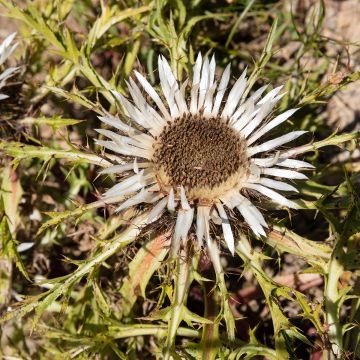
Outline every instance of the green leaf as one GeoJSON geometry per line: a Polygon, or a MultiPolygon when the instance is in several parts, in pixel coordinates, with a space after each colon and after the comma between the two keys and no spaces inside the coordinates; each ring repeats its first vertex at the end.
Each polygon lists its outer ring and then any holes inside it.
{"type": "Polygon", "coordinates": [[[325,268],[326,260],[330,258],[332,250],[328,245],[314,241],[312,241],[300,236],[289,230],[285,228],[277,226],[272,227],[274,230],[268,233],[266,240],[266,244],[267,243],[274,248],[282,252],[287,252],[298,256],[304,258],[308,262],[316,265],[324,269],[325,268]]]}
{"type": "Polygon", "coordinates": [[[64,119],[60,116],[55,116],[50,118],[46,117],[42,117],[36,118],[28,117],[21,120],[19,122],[24,125],[34,125],[36,126],[47,125],[51,126],[54,130],[60,127],[65,126],[76,125],[86,120],[67,119],[64,119]]]}
{"type": "Polygon", "coordinates": [[[100,310],[105,316],[109,317],[111,313],[111,310],[107,300],[106,301],[106,296],[100,287],[97,281],[95,280],[92,281],[93,289],[93,293],[96,301],[100,310]]]}
{"type": "Polygon", "coordinates": [[[64,279],[60,278],[58,283],[53,286],[50,290],[36,297],[28,299],[23,305],[14,310],[7,312],[0,320],[0,324],[15,317],[21,317],[25,315],[29,312],[35,309],[36,313],[33,324],[33,328],[36,326],[38,321],[46,309],[60,296],[68,291],[73,285],[81,280],[85,276],[91,272],[94,268],[99,266],[107,260],[111,256],[118,252],[123,247],[129,244],[136,239],[141,230],[147,223],[148,213],[146,212],[132,220],[131,224],[125,231],[108,243],[92,257],[86,261],[68,276],[64,279]]]}
{"type": "MultiPolygon", "coordinates": [[[[79,104],[99,114],[100,115],[104,115],[104,111],[101,108],[100,104],[98,104],[94,103],[83,95],[78,89],[74,88],[73,88],[71,92],[65,90],[61,88],[53,86],[47,86],[46,88],[53,93],[58,95],[68,100],[69,101],[79,104]]],[[[90,74],[92,73],[90,70],[90,74]]]]}
{"type": "Polygon", "coordinates": [[[94,47],[97,41],[113,26],[119,23],[128,18],[134,17],[140,14],[151,10],[151,5],[142,6],[138,8],[130,8],[123,10],[119,10],[118,6],[114,6],[110,7],[101,2],[101,15],[97,18],[92,27],[87,37],[86,44],[86,52],[87,56],[89,56],[93,47],[94,47]]]}
{"type": "Polygon", "coordinates": [[[16,142],[10,142],[0,141],[0,149],[6,154],[12,157],[18,162],[22,160],[27,159],[38,158],[45,161],[49,161],[51,158],[64,159],[68,161],[74,162],[81,161],[94,164],[98,166],[105,167],[112,165],[113,163],[95,154],[90,153],[86,153],[75,149],[67,150],[58,149],[50,148],[45,146],[41,146],[27,145],[22,143],[16,142]]]}

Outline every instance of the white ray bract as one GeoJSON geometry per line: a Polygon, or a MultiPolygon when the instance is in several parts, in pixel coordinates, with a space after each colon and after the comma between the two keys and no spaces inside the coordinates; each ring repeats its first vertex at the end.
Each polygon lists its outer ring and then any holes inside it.
{"type": "Polygon", "coordinates": [[[266,228],[268,228],[268,226],[262,214],[255,205],[251,203],[248,199],[245,200],[248,200],[248,205],[249,209],[251,212],[255,217],[260,224],[261,225],[266,228]]]}
{"type": "Polygon", "coordinates": [[[263,227],[249,205],[244,201],[244,202],[237,206],[237,208],[240,212],[246,222],[250,227],[254,234],[258,236],[266,236],[266,234],[263,228],[263,227]]]}
{"type": "Polygon", "coordinates": [[[136,156],[150,160],[152,155],[150,151],[149,150],[145,150],[123,143],[124,144],[120,144],[117,142],[111,141],[95,140],[96,144],[97,144],[120,154],[128,156],[136,156]]]}
{"type": "Polygon", "coordinates": [[[137,182],[130,185],[125,189],[121,190],[114,189],[115,186],[111,188],[106,192],[102,195],[104,196],[103,199],[106,200],[112,197],[117,196],[127,196],[136,192],[137,192],[145,187],[144,186],[142,183],[137,182]]]}
{"type": "Polygon", "coordinates": [[[0,85],[1,87],[5,84],[6,80],[13,76],[14,72],[18,70],[21,67],[12,67],[5,69],[0,75],[0,85]]]}
{"type": "Polygon", "coordinates": [[[250,99],[251,99],[255,102],[259,99],[265,90],[266,90],[269,85],[267,84],[261,87],[253,93],[250,97],[250,99]]]}
{"type": "MultiPolygon", "coordinates": [[[[136,140],[136,138],[124,136],[118,134],[109,130],[103,129],[93,129],[96,131],[112,140],[122,148],[127,146],[125,145],[134,146],[144,150],[150,150],[152,145],[152,143],[141,141],[136,140]]],[[[131,147],[129,147],[130,151],[131,147]]]]}
{"type": "Polygon", "coordinates": [[[212,56],[208,69],[208,77],[207,86],[205,94],[204,104],[203,107],[204,111],[204,115],[205,117],[209,117],[211,115],[211,111],[213,106],[213,98],[216,88],[216,82],[214,82],[215,74],[215,56],[212,56]]]}
{"type": "Polygon", "coordinates": [[[133,164],[133,169],[134,173],[138,174],[139,172],[139,167],[137,162],[137,158],[135,158],[133,164]]]}
{"type": "Polygon", "coordinates": [[[249,123],[248,123],[244,129],[240,131],[242,135],[246,138],[251,134],[256,127],[260,125],[264,118],[269,114],[273,107],[272,102],[268,102],[261,106],[261,107],[256,115],[253,120],[249,123]]]}
{"type": "MultiPolygon", "coordinates": [[[[14,51],[18,44],[16,43],[12,45],[11,46],[11,42],[15,39],[16,33],[12,33],[4,39],[4,40],[0,45],[0,66],[4,63],[13,52],[14,51]]],[[[11,67],[6,69],[1,73],[0,74],[0,91],[5,85],[7,80],[15,74],[15,72],[20,68],[18,67],[11,67]]],[[[9,97],[8,95],[0,93],[0,101],[9,97]]]]}
{"type": "Polygon", "coordinates": [[[136,104],[143,115],[147,120],[147,124],[152,129],[158,133],[160,133],[162,129],[166,124],[164,118],[151,106],[148,103],[145,99],[139,88],[133,79],[129,78],[128,88],[131,96],[135,104],[136,104]]]}
{"type": "Polygon", "coordinates": [[[139,72],[135,71],[135,75],[145,91],[146,91],[158,107],[161,112],[165,118],[166,120],[171,121],[172,119],[168,111],[160,97],[155,90],[150,84],[139,72]]]}
{"type": "Polygon", "coordinates": [[[275,88],[265,95],[257,104],[257,106],[259,106],[269,101],[274,100],[274,99],[278,94],[284,86],[282,85],[276,88],[275,88]]]}
{"type": "Polygon", "coordinates": [[[210,62],[209,69],[209,84],[208,88],[210,89],[213,86],[215,77],[216,65],[215,56],[213,55],[210,62]]]}
{"type": "Polygon", "coordinates": [[[175,201],[174,191],[173,188],[171,188],[169,194],[168,198],[167,207],[169,211],[175,211],[176,204],[175,201]]]}
{"type": "Polygon", "coordinates": [[[264,168],[262,171],[263,174],[273,176],[291,179],[303,179],[305,180],[309,178],[304,174],[291,170],[276,168],[264,168]]]}
{"type": "Polygon", "coordinates": [[[248,208],[251,214],[253,214],[253,215],[259,224],[264,227],[267,228],[268,226],[263,216],[257,207],[248,199],[245,196],[241,195],[240,194],[241,200],[241,201],[239,205],[246,205],[248,208]]]}
{"type": "Polygon", "coordinates": [[[262,177],[258,182],[260,184],[273,189],[284,191],[291,191],[298,192],[298,190],[293,186],[287,183],[282,182],[280,181],[262,177]]]}
{"type": "Polygon", "coordinates": [[[175,92],[178,91],[178,85],[176,80],[165,58],[159,55],[158,62],[158,67],[160,82],[164,96],[167,102],[168,106],[170,110],[170,113],[173,118],[178,117],[180,113],[175,100],[175,92]]]}
{"type": "Polygon", "coordinates": [[[196,234],[198,242],[200,246],[203,244],[203,239],[206,234],[206,230],[209,219],[209,207],[205,206],[198,206],[197,209],[196,230],[196,234]]]}
{"type": "Polygon", "coordinates": [[[140,189],[144,186],[142,178],[143,178],[144,170],[143,170],[139,172],[139,173],[129,177],[114,186],[105,192],[103,196],[106,197],[117,195],[126,195],[134,191],[136,191],[140,189]],[[137,190],[132,190],[135,189],[137,190]]]}
{"type": "Polygon", "coordinates": [[[307,162],[299,160],[291,159],[282,159],[280,158],[276,164],[276,165],[284,167],[299,169],[303,168],[306,169],[313,169],[316,167],[311,164],[307,162]]]}
{"type": "Polygon", "coordinates": [[[200,78],[202,63],[202,58],[201,53],[199,53],[193,70],[193,80],[191,92],[190,109],[191,114],[196,114],[198,110],[197,111],[198,99],[198,93],[200,85],[200,78]]]}
{"type": "Polygon", "coordinates": [[[293,159],[284,159],[280,158],[280,153],[275,157],[261,158],[252,158],[252,162],[254,162],[257,166],[264,167],[271,167],[275,165],[282,166],[280,167],[285,167],[297,169],[312,169],[315,167],[307,162],[293,159]]]}
{"type": "Polygon", "coordinates": [[[143,144],[143,143],[145,144],[147,148],[152,148],[154,143],[154,139],[150,136],[147,134],[146,134],[139,132],[134,132],[133,134],[129,135],[131,138],[143,144]]]}
{"type": "Polygon", "coordinates": [[[187,210],[191,209],[190,208],[190,206],[186,196],[185,190],[183,186],[182,185],[180,189],[180,193],[181,205],[182,209],[187,210]]]}
{"type": "Polygon", "coordinates": [[[169,198],[165,197],[159,201],[153,208],[150,212],[148,218],[148,220],[150,223],[157,220],[161,216],[165,209],[167,204],[168,199],[169,198]]]}
{"type": "Polygon", "coordinates": [[[182,209],[179,209],[177,215],[177,221],[176,219],[174,238],[177,244],[179,240],[186,241],[188,234],[189,231],[192,224],[194,212],[194,208],[191,208],[186,210],[182,209]]]}
{"type": "Polygon", "coordinates": [[[145,189],[142,189],[139,193],[123,202],[123,203],[114,211],[119,212],[128,208],[132,206],[137,205],[141,203],[148,203],[153,201],[155,196],[157,196],[153,193],[145,189]]]}
{"type": "Polygon", "coordinates": [[[120,103],[123,107],[125,111],[125,114],[137,124],[149,131],[152,135],[156,134],[159,129],[157,124],[151,124],[150,119],[145,115],[136,107],[129,102],[123,95],[115,91],[112,91],[112,93],[120,103]]]}
{"type": "Polygon", "coordinates": [[[295,113],[298,109],[291,109],[279,115],[272,120],[261,128],[251,136],[248,140],[248,145],[250,145],[267,133],[272,129],[285,121],[295,113]]]}
{"type": "Polygon", "coordinates": [[[207,92],[206,94],[204,106],[204,116],[206,117],[210,117],[213,105],[213,96],[216,89],[217,83],[215,82],[207,92]]]}
{"type": "Polygon", "coordinates": [[[11,43],[14,39],[16,35],[16,31],[5,38],[3,42],[0,45],[0,66],[3,64],[16,48],[19,45],[16,43],[12,45],[11,44],[11,43]]]}
{"type": "Polygon", "coordinates": [[[272,150],[284,144],[294,140],[300,136],[306,133],[308,131],[294,131],[264,143],[263,144],[248,148],[248,152],[249,156],[252,156],[258,153],[272,150]]]}
{"type": "Polygon", "coordinates": [[[225,241],[232,255],[234,255],[235,249],[233,233],[231,227],[230,222],[223,206],[221,203],[217,203],[216,206],[218,210],[220,218],[221,218],[221,223],[225,241]]]}
{"type": "Polygon", "coordinates": [[[223,73],[219,84],[217,93],[215,99],[211,114],[213,117],[217,116],[221,105],[221,103],[228,85],[230,77],[230,64],[228,64],[223,73]]]}
{"type": "Polygon", "coordinates": [[[231,118],[230,120],[235,130],[240,131],[255,117],[259,110],[255,110],[255,105],[253,99],[249,99],[237,109],[234,114],[231,118]]]}
{"type": "Polygon", "coordinates": [[[239,204],[240,204],[243,198],[241,194],[240,196],[240,193],[234,189],[231,190],[226,193],[226,194],[221,197],[221,201],[230,209],[236,208],[235,207],[239,204]]]}
{"type": "Polygon", "coordinates": [[[135,130],[130,126],[124,123],[117,117],[108,114],[104,116],[98,116],[99,119],[106,124],[111,126],[126,133],[133,131],[135,130]]]}
{"type": "MultiPolygon", "coordinates": [[[[121,173],[127,171],[133,170],[134,168],[134,164],[132,163],[128,163],[126,164],[116,165],[110,166],[100,171],[99,174],[108,174],[121,173]]],[[[137,163],[138,170],[140,168],[146,168],[151,166],[152,164],[149,162],[145,162],[143,163],[137,163]]]]}
{"type": "Polygon", "coordinates": [[[221,225],[222,224],[222,220],[219,215],[215,207],[212,207],[210,213],[210,218],[213,223],[217,225],[221,225]]]}
{"type": "Polygon", "coordinates": [[[198,100],[197,111],[199,111],[203,106],[206,94],[209,84],[209,61],[208,57],[206,57],[203,63],[202,68],[200,84],[199,89],[199,95],[198,100]]]}
{"type": "Polygon", "coordinates": [[[188,107],[185,98],[185,90],[187,86],[189,80],[187,78],[184,83],[181,85],[180,90],[175,93],[175,99],[179,108],[180,116],[185,114],[188,113],[188,107]]]}
{"type": "Polygon", "coordinates": [[[278,204],[291,208],[296,209],[298,206],[293,202],[276,192],[262,185],[246,183],[244,187],[249,188],[257,191],[268,197],[278,204]]]}
{"type": "Polygon", "coordinates": [[[246,69],[245,69],[242,74],[240,78],[236,81],[231,90],[229,94],[224,108],[221,115],[224,118],[232,116],[236,108],[245,89],[247,80],[246,79],[246,69]]]}

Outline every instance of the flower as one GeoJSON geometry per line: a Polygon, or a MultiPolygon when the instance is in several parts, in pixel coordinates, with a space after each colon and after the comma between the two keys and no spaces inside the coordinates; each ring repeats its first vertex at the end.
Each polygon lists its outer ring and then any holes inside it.
{"type": "Polygon", "coordinates": [[[118,92],[112,92],[130,119],[126,122],[111,115],[101,116],[100,121],[115,128],[118,132],[102,129],[95,130],[109,140],[96,140],[96,143],[120,155],[122,160],[127,159],[124,163],[111,166],[102,171],[103,174],[118,173],[125,174],[121,181],[105,192],[102,199],[108,203],[121,202],[117,212],[142,203],[151,204],[149,223],[159,219],[165,211],[176,213],[177,217],[172,242],[173,249],[178,250],[182,241],[186,242],[190,232],[195,234],[199,245],[210,241],[210,222],[221,225],[225,241],[230,251],[234,255],[235,245],[229,214],[234,218],[241,216],[256,236],[266,236],[265,230],[268,226],[262,214],[252,201],[254,195],[267,197],[285,207],[296,208],[296,204],[278,192],[297,192],[296,187],[274,178],[307,179],[305,175],[295,170],[314,167],[303,161],[290,159],[291,152],[274,152],[277,148],[301,136],[306,131],[294,131],[271,140],[261,141],[272,129],[287,120],[298,109],[291,109],[271,119],[270,112],[284,94],[279,94],[282,86],[274,89],[261,98],[266,86],[259,89],[246,100],[242,99],[247,87],[246,70],[229,90],[230,64],[226,67],[218,83],[215,79],[216,62],[213,56],[210,61],[199,54],[193,69],[193,77],[191,86],[188,80],[179,84],[166,59],[160,55],[158,65],[162,97],[140,73],[135,71],[135,76],[145,92],[145,96],[131,77],[127,84],[133,103],[118,92]],[[154,105],[149,104],[146,97],[150,98],[154,105]]]}
{"type": "MultiPolygon", "coordinates": [[[[13,40],[16,35],[16,33],[12,33],[7,37],[5,39],[0,45],[0,65],[1,67],[15,49],[17,46],[17,44],[11,44],[13,40]]],[[[18,67],[10,67],[5,70],[1,73],[0,74],[0,90],[4,87],[6,82],[18,69],[18,67]]],[[[0,100],[2,100],[8,98],[8,95],[7,95],[0,93],[0,100]]]]}

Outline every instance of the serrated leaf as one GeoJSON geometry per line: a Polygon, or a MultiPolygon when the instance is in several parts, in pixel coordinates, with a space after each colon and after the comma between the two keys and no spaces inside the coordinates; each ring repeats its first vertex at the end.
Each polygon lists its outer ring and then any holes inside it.
{"type": "Polygon", "coordinates": [[[36,236],[38,236],[50,227],[59,225],[61,223],[67,219],[73,216],[75,216],[79,213],[79,209],[77,209],[73,211],[67,211],[55,213],[50,212],[52,213],[51,219],[42,224],[38,231],[37,230],[36,236]]]}
{"type": "MultiPolygon", "coordinates": [[[[47,307],[66,291],[90,272],[97,266],[99,266],[123,247],[135,240],[141,230],[147,223],[148,213],[146,212],[131,220],[131,225],[119,235],[109,242],[96,254],[81,265],[74,271],[61,281],[61,278],[57,278],[57,283],[48,291],[39,295],[33,303],[28,304],[13,311],[7,312],[0,320],[1,323],[16,316],[23,316],[36,308],[36,314],[33,326],[34,327],[47,307]]],[[[47,282],[51,282],[51,280],[47,280],[47,282]]]]}
{"type": "Polygon", "coordinates": [[[110,316],[111,312],[111,310],[109,306],[104,293],[96,280],[93,280],[92,282],[93,288],[93,292],[94,296],[99,308],[104,315],[108,317],[110,316]]]}
{"type": "Polygon", "coordinates": [[[80,120],[68,118],[63,118],[60,116],[55,116],[53,117],[40,117],[38,118],[28,117],[21,120],[19,122],[24,125],[36,125],[34,126],[48,125],[56,129],[60,127],[65,126],[76,125],[86,120],[80,120]]]}
{"type": "Polygon", "coordinates": [[[315,262],[320,263],[321,259],[329,259],[331,254],[332,249],[328,246],[324,244],[309,240],[296,234],[288,229],[277,226],[273,226],[275,231],[271,231],[268,235],[266,240],[269,244],[275,248],[285,252],[291,253],[298,256],[303,257],[307,259],[311,259],[315,262]]]}
{"type": "Polygon", "coordinates": [[[88,35],[86,43],[86,50],[88,57],[92,49],[100,38],[113,26],[121,22],[126,19],[148,11],[152,8],[148,5],[132,9],[133,8],[129,8],[121,11],[117,6],[110,7],[101,2],[101,14],[94,23],[88,35]]]}
{"type": "Polygon", "coordinates": [[[79,161],[83,161],[97,165],[103,167],[107,167],[113,164],[107,160],[100,157],[94,154],[88,153],[73,149],[69,150],[56,149],[43,146],[39,146],[27,145],[22,143],[16,142],[10,142],[0,141],[0,148],[3,152],[12,157],[17,161],[20,161],[26,159],[38,158],[42,160],[47,161],[52,158],[63,159],[74,162],[79,161]]]}
{"type": "Polygon", "coordinates": [[[3,257],[4,256],[11,261],[13,260],[19,270],[28,281],[31,281],[23,263],[17,250],[17,245],[11,234],[10,229],[8,222],[8,220],[5,216],[1,219],[0,228],[0,236],[2,247],[0,253],[3,257]]]}
{"type": "Polygon", "coordinates": [[[61,284],[56,284],[51,290],[47,296],[36,306],[35,311],[35,315],[32,320],[32,330],[34,330],[37,324],[44,312],[63,292],[67,290],[67,287],[66,287],[61,284]]]}
{"type": "Polygon", "coordinates": [[[53,93],[58,95],[68,100],[68,101],[76,103],[81,105],[99,114],[100,115],[104,115],[104,112],[101,110],[100,105],[92,102],[89,99],[82,95],[80,91],[75,88],[72,89],[72,92],[67,91],[61,88],[53,86],[47,86],[47,89],[53,93]]]}
{"type": "Polygon", "coordinates": [[[184,305],[181,311],[182,311],[183,316],[183,320],[187,322],[193,322],[201,324],[213,324],[213,321],[198,315],[193,312],[192,312],[184,305]]]}

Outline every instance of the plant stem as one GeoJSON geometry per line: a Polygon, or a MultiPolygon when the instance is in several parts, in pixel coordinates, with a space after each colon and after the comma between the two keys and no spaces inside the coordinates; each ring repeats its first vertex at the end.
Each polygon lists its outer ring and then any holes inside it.
{"type": "Polygon", "coordinates": [[[171,307],[170,320],[169,319],[168,329],[163,359],[165,360],[169,360],[171,355],[172,350],[174,345],[176,334],[183,317],[183,308],[187,298],[188,291],[191,281],[190,275],[192,267],[190,252],[189,246],[185,246],[180,252],[177,262],[175,280],[175,286],[174,295],[171,307]]]}
{"type": "Polygon", "coordinates": [[[214,283],[216,283],[216,274],[209,258],[206,253],[202,253],[198,270],[203,277],[213,281],[203,281],[202,286],[204,293],[204,304],[205,308],[204,317],[213,322],[210,324],[205,324],[202,331],[201,348],[201,360],[212,360],[216,358],[220,346],[219,333],[219,321],[216,320],[219,314],[219,306],[217,300],[216,291],[214,291],[214,283]]]}
{"type": "MultiPolygon", "coordinates": [[[[167,330],[167,326],[161,325],[134,324],[133,325],[115,326],[109,328],[112,337],[115,339],[125,338],[138,336],[153,335],[157,337],[162,338],[166,336],[167,330]]],[[[176,335],[188,337],[200,338],[200,333],[196,330],[183,327],[178,327],[176,330],[176,335]]]]}
{"type": "Polygon", "coordinates": [[[324,293],[325,303],[325,309],[326,321],[329,327],[328,334],[331,345],[331,353],[325,354],[323,359],[339,359],[342,348],[342,328],[339,319],[339,304],[340,296],[338,286],[340,277],[344,270],[343,266],[339,260],[341,258],[343,250],[341,242],[339,241],[336,246],[330,259],[328,266],[328,270],[324,293]]]}

